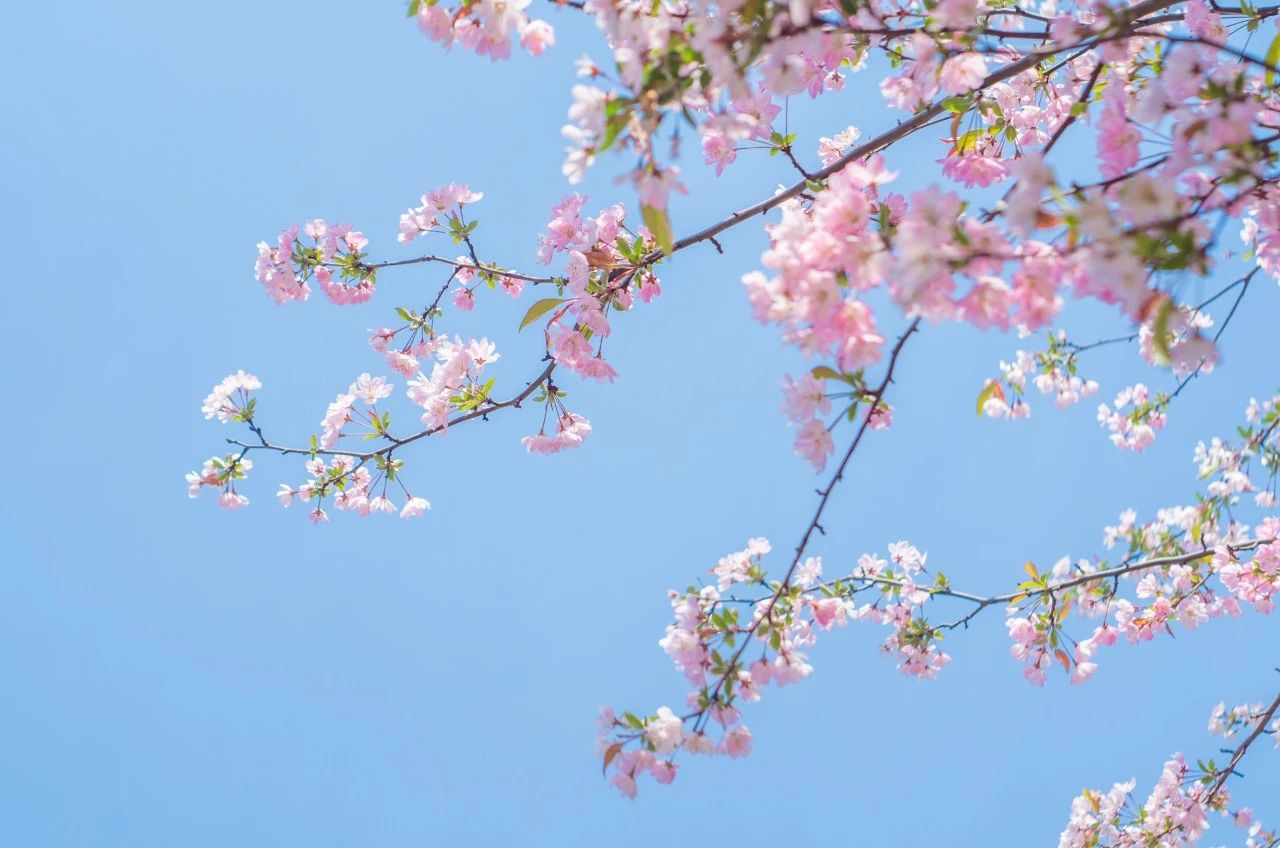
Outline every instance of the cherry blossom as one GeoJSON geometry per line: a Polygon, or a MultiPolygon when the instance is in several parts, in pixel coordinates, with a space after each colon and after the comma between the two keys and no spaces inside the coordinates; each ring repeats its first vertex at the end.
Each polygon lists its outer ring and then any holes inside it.
{"type": "Polygon", "coordinates": [[[256,377],[241,370],[234,374],[228,376],[213,388],[202,404],[201,409],[207,420],[216,416],[220,422],[249,422],[253,417],[255,402],[248,394],[262,387],[261,381],[256,377]]]}
{"type": "Polygon", "coordinates": [[[409,5],[409,14],[416,17],[419,30],[430,39],[448,48],[454,44],[496,61],[511,57],[511,40],[518,40],[522,47],[533,56],[539,56],[549,47],[555,44],[554,30],[548,22],[527,16],[526,11],[532,0],[482,0],[472,3],[463,3],[453,9],[429,0],[413,0],[409,5]]]}
{"type": "MultiPolygon", "coordinates": [[[[747,730],[743,715],[768,693],[816,674],[810,651],[820,636],[877,626],[879,650],[898,671],[925,682],[949,667],[951,643],[986,611],[1001,608],[1015,673],[1032,685],[1083,684],[1106,672],[1107,653],[1273,609],[1280,589],[1280,516],[1275,515],[1280,457],[1280,395],[1263,382],[1239,423],[1228,416],[1192,453],[1198,490],[1149,515],[1127,509],[1101,533],[1105,555],[1071,553],[1043,566],[1030,561],[994,595],[958,590],[923,550],[931,528],[848,562],[849,542],[823,523],[828,503],[861,446],[919,407],[889,399],[903,345],[923,327],[947,322],[971,332],[1047,333],[1042,349],[1023,343],[978,388],[979,416],[1028,419],[1033,392],[1066,409],[1107,388],[1095,419],[1118,449],[1142,453],[1198,384],[1229,365],[1223,334],[1265,278],[1280,279],[1280,198],[1273,147],[1280,138],[1277,44],[1259,49],[1254,32],[1271,33],[1280,7],[1226,7],[1204,0],[996,5],[960,0],[924,4],[738,3],[556,2],[558,8],[593,19],[602,35],[566,96],[564,178],[572,185],[605,162],[621,162],[620,196],[588,208],[584,195],[564,195],[529,251],[548,272],[529,274],[481,258],[489,236],[473,213],[483,195],[456,181],[427,192],[398,219],[400,250],[449,239],[451,250],[373,261],[366,237],[350,225],[311,219],[259,244],[254,276],[278,304],[308,299],[315,286],[336,306],[370,302],[380,275],[411,265],[439,276],[362,326],[388,378],[364,369],[329,405],[309,446],[270,441],[255,405],[262,382],[241,370],[212,388],[200,411],[243,434],[186,478],[191,497],[210,487],[226,509],[245,507],[250,456],[303,457],[303,482],[279,486],[280,503],[303,502],[313,523],[329,523],[331,511],[418,517],[431,507],[405,479],[452,428],[499,414],[532,416],[520,442],[530,454],[549,454],[585,445],[595,393],[628,390],[610,355],[635,303],[654,304],[667,286],[684,286],[679,254],[700,245],[724,252],[726,230],[760,226],[761,248],[741,279],[746,306],[795,356],[774,377],[794,451],[825,476],[811,522],[785,551],[757,535],[710,566],[711,580],[668,593],[673,617],[658,643],[691,689],[650,713],[604,711],[597,745],[612,787],[634,798],[645,779],[672,784],[687,753],[741,759],[770,741],[747,730]],[[700,169],[737,181],[752,175],[770,159],[794,181],[779,187],[762,178],[757,202],[686,231],[681,200],[700,169]],[[872,70],[864,88],[891,119],[878,122],[875,110],[811,143],[792,131],[791,104],[836,93],[872,70]],[[532,362],[497,354],[500,327],[462,336],[452,319],[486,320],[486,289],[529,301],[518,328],[534,336],[532,362]],[[1116,335],[1081,343],[1072,329],[1077,302],[1097,305],[1116,335]],[[1099,347],[1126,346],[1140,375],[1123,377],[1090,359],[1099,347]],[[392,405],[413,403],[411,430],[392,429],[392,405]],[[570,410],[564,382],[587,383],[570,410]]],[[[1224,766],[1171,756],[1144,802],[1131,781],[1083,793],[1072,803],[1061,846],[1190,845],[1201,839],[1213,817],[1227,816],[1246,832],[1246,846],[1277,843],[1249,808],[1232,808],[1227,784],[1250,744],[1277,731],[1277,702],[1219,706],[1209,731],[1241,743],[1224,766]]],[[[494,59],[509,58],[514,42],[536,57],[557,44],[551,24],[531,16],[531,2],[413,2],[407,12],[428,39],[494,59]]]]}

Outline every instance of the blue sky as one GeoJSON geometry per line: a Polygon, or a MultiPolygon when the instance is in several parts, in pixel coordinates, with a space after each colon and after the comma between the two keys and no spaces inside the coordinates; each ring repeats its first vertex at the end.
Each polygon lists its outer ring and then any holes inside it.
{"type": "MultiPolygon", "coordinates": [[[[666,588],[686,585],[751,535],[792,546],[812,511],[815,477],[792,453],[776,387],[800,362],[780,351],[775,330],[752,323],[738,278],[756,265],[765,238],[755,222],[724,235],[725,256],[695,248],[663,267],[664,297],[616,322],[611,356],[622,377],[611,387],[568,385],[571,402],[596,428],[586,448],[546,459],[525,455],[517,438],[536,429],[535,411],[460,429],[416,452],[412,480],[436,508],[417,522],[337,520],[319,529],[272,501],[276,482],[301,479],[300,462],[261,460],[247,490],[255,504],[237,515],[186,500],[182,475],[219,448],[228,431],[199,415],[199,400],[222,375],[241,367],[261,376],[260,411],[269,435],[300,442],[315,429],[327,402],[361,371],[380,369],[363,332],[439,285],[434,269],[385,275],[371,304],[343,310],[319,301],[278,309],[251,278],[255,243],[311,215],[355,222],[378,255],[396,256],[396,217],[428,187],[459,179],[484,192],[477,243],[487,258],[531,268],[535,235],[566,188],[558,172],[572,61],[595,38],[589,26],[553,12],[562,44],[546,57],[498,64],[437,50],[403,20],[398,2],[218,3],[22,4],[10,11],[0,47],[12,82],[0,124],[0,217],[11,257],[4,352],[13,395],[2,419],[9,467],[0,517],[6,548],[0,622],[0,843],[13,846],[440,845],[569,845],[839,838],[859,844],[1054,845],[1076,792],[1131,777],[1149,787],[1169,752],[1214,753],[1204,727],[1213,703],[1260,699],[1275,692],[1277,622],[1252,617],[1107,655],[1089,686],[1025,686],[996,612],[947,642],[954,662],[936,683],[908,681],[877,655],[880,629],[854,625],[819,642],[811,681],[770,694],[746,716],[758,742],[748,761],[687,761],[676,783],[625,802],[604,785],[593,749],[593,715],[601,702],[644,711],[681,700],[686,686],[656,644],[669,617],[666,588]]],[[[870,439],[832,503],[818,549],[833,572],[901,537],[913,541],[963,589],[998,592],[1016,582],[1023,561],[1101,553],[1101,528],[1130,505],[1144,515],[1193,496],[1195,440],[1231,431],[1249,397],[1274,390],[1274,341],[1265,342],[1280,293],[1270,281],[1254,287],[1224,342],[1224,367],[1188,390],[1155,447],[1142,457],[1116,453],[1093,421],[1092,403],[1061,413],[1040,402],[1030,422],[976,420],[973,398],[1017,338],[931,326],[903,353],[895,429],[870,439]]],[[[790,179],[780,160],[745,155],[719,182],[694,160],[686,165],[694,192],[672,211],[677,234],[709,222],[790,179]]],[[[514,333],[524,305],[492,295],[450,326],[499,341],[499,390],[528,378],[538,339],[514,333]]],[[[812,139],[855,122],[870,132],[893,121],[862,77],[845,97],[795,105],[792,121],[812,139]]],[[[1133,351],[1103,350],[1084,364],[1108,396],[1134,377],[1170,382],[1139,367],[1133,351]]],[[[1262,801],[1280,796],[1280,765],[1265,749],[1254,756],[1237,796],[1276,817],[1262,801]]],[[[1073,307],[1065,324],[1085,340],[1124,326],[1107,309],[1073,307]]],[[[890,160],[915,185],[939,150],[923,138],[890,160]]],[[[583,187],[595,208],[625,197],[608,182],[624,163],[604,161],[583,187]]],[[[1214,843],[1238,838],[1224,824],[1214,843]]]]}

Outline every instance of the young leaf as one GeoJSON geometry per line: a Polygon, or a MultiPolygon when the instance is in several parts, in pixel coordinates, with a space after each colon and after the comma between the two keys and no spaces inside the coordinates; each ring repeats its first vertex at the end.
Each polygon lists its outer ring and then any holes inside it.
{"type": "Polygon", "coordinates": [[[647,205],[642,205],[642,214],[646,225],[655,238],[660,249],[668,255],[672,252],[673,246],[672,231],[669,216],[665,210],[647,205]]]}
{"type": "Polygon", "coordinates": [[[994,397],[1003,400],[1005,398],[1002,386],[999,381],[992,379],[987,384],[980,393],[977,399],[977,414],[980,418],[984,413],[984,408],[987,401],[994,397]]]}
{"type": "Polygon", "coordinates": [[[955,139],[953,150],[954,154],[961,155],[974,150],[978,140],[986,134],[986,129],[977,129],[968,131],[955,139]]]}
{"type": "Polygon", "coordinates": [[[1060,648],[1055,651],[1055,656],[1063,667],[1065,671],[1070,672],[1070,660],[1065,651],[1060,648]]]}
{"type": "Polygon", "coordinates": [[[589,268],[602,268],[611,269],[619,267],[617,260],[609,253],[605,251],[600,251],[593,250],[585,252],[589,268]]]}
{"type": "Polygon", "coordinates": [[[615,742],[606,749],[603,759],[602,773],[607,773],[607,769],[614,758],[621,752],[623,745],[621,742],[615,742]]]}
{"type": "Polygon", "coordinates": [[[606,124],[606,131],[603,139],[599,147],[599,153],[608,150],[612,145],[622,130],[630,120],[629,115],[625,114],[619,114],[610,117],[606,124]]]}
{"type": "Polygon", "coordinates": [[[1170,320],[1176,308],[1170,298],[1164,296],[1159,305],[1152,326],[1153,358],[1157,363],[1168,366],[1171,362],[1171,357],[1169,333],[1169,326],[1170,320]]]}
{"type": "Polygon", "coordinates": [[[519,328],[521,330],[568,299],[562,298],[543,298],[531,305],[521,322],[519,328]]]}
{"type": "Polygon", "coordinates": [[[1272,41],[1265,55],[1265,62],[1270,66],[1265,73],[1265,83],[1269,87],[1275,84],[1275,72],[1271,69],[1280,64],[1280,34],[1278,34],[1272,41]]]}

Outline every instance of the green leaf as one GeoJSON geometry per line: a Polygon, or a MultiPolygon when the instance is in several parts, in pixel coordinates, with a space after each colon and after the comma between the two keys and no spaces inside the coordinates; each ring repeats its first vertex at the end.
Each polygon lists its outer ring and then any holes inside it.
{"type": "Polygon", "coordinates": [[[418,14],[421,4],[421,0],[410,0],[406,17],[413,17],[418,14]]]}
{"type": "Polygon", "coordinates": [[[537,301],[529,308],[521,322],[519,328],[521,330],[558,306],[566,301],[566,298],[556,298],[544,298],[537,301]]]}
{"type": "Polygon", "coordinates": [[[415,320],[414,319],[411,313],[403,307],[396,307],[396,312],[402,320],[411,323],[415,320]]]}
{"type": "Polygon", "coordinates": [[[843,379],[843,375],[828,366],[820,365],[811,369],[811,375],[818,379],[834,379],[838,380],[843,379]]]}
{"type": "Polygon", "coordinates": [[[599,148],[600,153],[610,148],[624,127],[629,121],[629,114],[620,114],[609,118],[606,124],[606,131],[599,148]]]}
{"type": "Polygon", "coordinates": [[[665,210],[647,205],[642,205],[642,214],[646,225],[655,238],[659,247],[665,255],[670,255],[673,249],[672,231],[669,216],[665,210]]]}
{"type": "Polygon", "coordinates": [[[1165,298],[1162,302],[1154,319],[1152,327],[1153,333],[1153,347],[1154,359],[1160,364],[1168,366],[1171,362],[1171,354],[1169,344],[1169,322],[1176,309],[1171,299],[1165,298]]]}
{"type": "MultiPolygon", "coordinates": [[[[1280,64],[1280,34],[1278,34],[1272,41],[1265,55],[1265,62],[1273,68],[1280,64]]],[[[1265,83],[1269,87],[1275,84],[1275,75],[1274,71],[1268,68],[1265,74],[1265,83]]]]}
{"type": "Polygon", "coordinates": [[[625,108],[634,102],[631,98],[615,97],[610,99],[606,102],[604,111],[606,118],[611,118],[617,115],[625,108]]]}
{"type": "Polygon", "coordinates": [[[955,140],[955,152],[962,155],[975,149],[977,141],[986,134],[986,129],[977,129],[966,132],[955,140]]]}
{"type": "Polygon", "coordinates": [[[976,405],[978,418],[984,414],[985,403],[1001,391],[1000,382],[993,379],[984,387],[978,396],[976,405]]]}

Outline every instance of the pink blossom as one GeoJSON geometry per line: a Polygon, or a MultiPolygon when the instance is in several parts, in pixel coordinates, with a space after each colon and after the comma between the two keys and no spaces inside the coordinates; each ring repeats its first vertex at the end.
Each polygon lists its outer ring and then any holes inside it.
{"type": "Polygon", "coordinates": [[[981,54],[969,52],[948,58],[942,65],[939,76],[940,85],[947,94],[954,95],[964,94],[980,86],[985,78],[987,71],[986,61],[981,54]]]}
{"type": "Polygon", "coordinates": [[[534,19],[530,21],[520,29],[520,44],[531,56],[540,56],[546,49],[556,43],[554,29],[546,21],[534,19]]]}
{"type": "Polygon", "coordinates": [[[834,450],[834,443],[829,432],[821,420],[817,419],[811,419],[803,425],[797,433],[795,439],[795,451],[813,465],[816,471],[820,471],[825,467],[827,458],[834,450]]]}
{"type": "Polygon", "coordinates": [[[647,723],[644,733],[645,737],[653,746],[653,750],[660,755],[667,755],[673,753],[680,745],[683,739],[683,722],[679,717],[674,715],[668,707],[663,706],[658,709],[656,716],[647,723]]]}
{"type": "Polygon", "coordinates": [[[462,311],[471,311],[474,306],[474,295],[472,291],[464,287],[459,287],[454,290],[453,304],[462,311]]]}
{"type": "Polygon", "coordinates": [[[430,502],[420,497],[409,497],[400,513],[400,517],[405,519],[418,516],[431,508],[430,502]]]}
{"type": "Polygon", "coordinates": [[[717,177],[721,174],[726,166],[736,160],[737,154],[732,140],[722,132],[714,131],[709,131],[703,134],[702,147],[706,163],[715,165],[717,177]]]}
{"type": "Polygon", "coordinates": [[[746,757],[750,753],[752,745],[752,736],[749,730],[743,725],[738,725],[727,731],[721,742],[720,751],[731,758],[746,757]]]}

